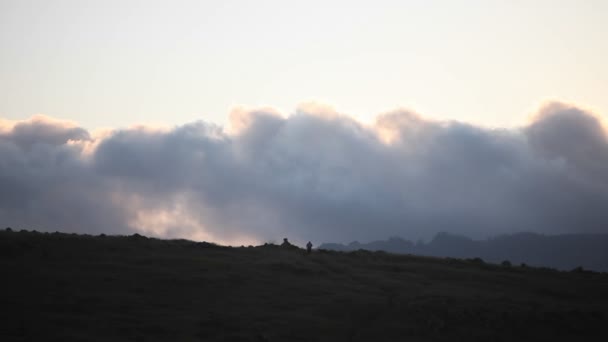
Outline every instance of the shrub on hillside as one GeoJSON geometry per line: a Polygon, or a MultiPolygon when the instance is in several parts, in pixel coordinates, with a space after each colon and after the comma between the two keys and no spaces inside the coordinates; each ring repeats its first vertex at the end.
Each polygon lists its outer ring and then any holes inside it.
{"type": "Polygon", "coordinates": [[[584,273],[585,271],[583,267],[581,266],[579,266],[575,268],[570,272],[577,273],[584,273]]]}
{"type": "Polygon", "coordinates": [[[485,264],[484,260],[483,259],[479,257],[474,257],[476,258],[465,259],[468,261],[475,264],[485,264]]]}

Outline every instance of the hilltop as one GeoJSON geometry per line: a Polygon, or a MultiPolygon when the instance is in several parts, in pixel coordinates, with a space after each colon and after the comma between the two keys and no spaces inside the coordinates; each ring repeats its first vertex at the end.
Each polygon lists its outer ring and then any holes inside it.
{"type": "Polygon", "coordinates": [[[358,250],[349,252],[315,250],[310,256],[298,247],[286,248],[275,245],[232,247],[182,240],[162,240],[139,236],[95,236],[70,234],[0,231],[0,269],[2,273],[0,336],[2,341],[48,340],[53,341],[358,341],[488,341],[571,341],[575,339],[608,338],[608,274],[581,270],[566,272],[551,269],[490,264],[478,258],[460,259],[403,255],[358,250]]]}

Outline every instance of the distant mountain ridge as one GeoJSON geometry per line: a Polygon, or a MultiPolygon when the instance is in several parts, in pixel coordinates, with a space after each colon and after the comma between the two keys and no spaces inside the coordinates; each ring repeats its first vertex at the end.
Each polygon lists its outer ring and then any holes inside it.
{"type": "Polygon", "coordinates": [[[599,271],[608,271],[608,235],[596,234],[545,235],[525,232],[499,236],[485,240],[474,240],[464,236],[440,232],[428,243],[420,242],[416,243],[397,237],[392,237],[387,240],[375,241],[367,243],[351,242],[350,244],[324,243],[318,248],[323,249],[345,251],[362,250],[381,251],[402,254],[413,254],[443,257],[466,258],[481,258],[485,261],[497,263],[507,260],[516,266],[523,263],[533,266],[549,267],[564,270],[570,270],[580,266],[584,268],[599,271]]]}

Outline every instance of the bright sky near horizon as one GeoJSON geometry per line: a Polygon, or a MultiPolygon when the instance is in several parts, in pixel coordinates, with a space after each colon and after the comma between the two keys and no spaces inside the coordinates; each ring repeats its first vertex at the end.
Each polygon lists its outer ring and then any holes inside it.
{"type": "Polygon", "coordinates": [[[334,106],[337,110],[365,120],[396,107],[410,108],[430,117],[465,121],[490,126],[512,126],[524,123],[531,109],[544,99],[560,99],[586,107],[608,116],[608,1],[386,1],[280,1],[132,1],[0,0],[0,118],[23,119],[38,113],[73,120],[87,128],[126,126],[141,123],[179,124],[201,119],[222,124],[234,106],[271,106],[289,114],[302,102],[315,101],[334,106]]]}

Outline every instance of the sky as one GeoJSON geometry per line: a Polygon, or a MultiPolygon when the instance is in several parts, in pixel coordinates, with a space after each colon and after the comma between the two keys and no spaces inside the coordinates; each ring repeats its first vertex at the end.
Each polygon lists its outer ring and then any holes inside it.
{"type": "Polygon", "coordinates": [[[403,107],[413,109],[434,118],[459,120],[497,128],[525,124],[531,112],[542,100],[553,99],[582,104],[604,114],[608,112],[608,42],[607,1],[386,1],[277,1],[176,1],[0,0],[0,116],[11,119],[24,119],[38,113],[77,121],[87,128],[120,127],[143,123],[171,125],[201,120],[224,124],[232,108],[269,106],[291,114],[302,102],[320,102],[363,120],[371,121],[380,113],[403,107]]]}
{"type": "Polygon", "coordinates": [[[577,233],[606,233],[608,195],[608,143],[605,120],[608,110],[608,39],[608,1],[210,1],[0,1],[0,224],[16,228],[114,234],[141,234],[239,244],[279,241],[285,236],[298,243],[384,239],[390,236],[427,239],[441,230],[481,238],[520,230],[552,234],[577,233]]]}

